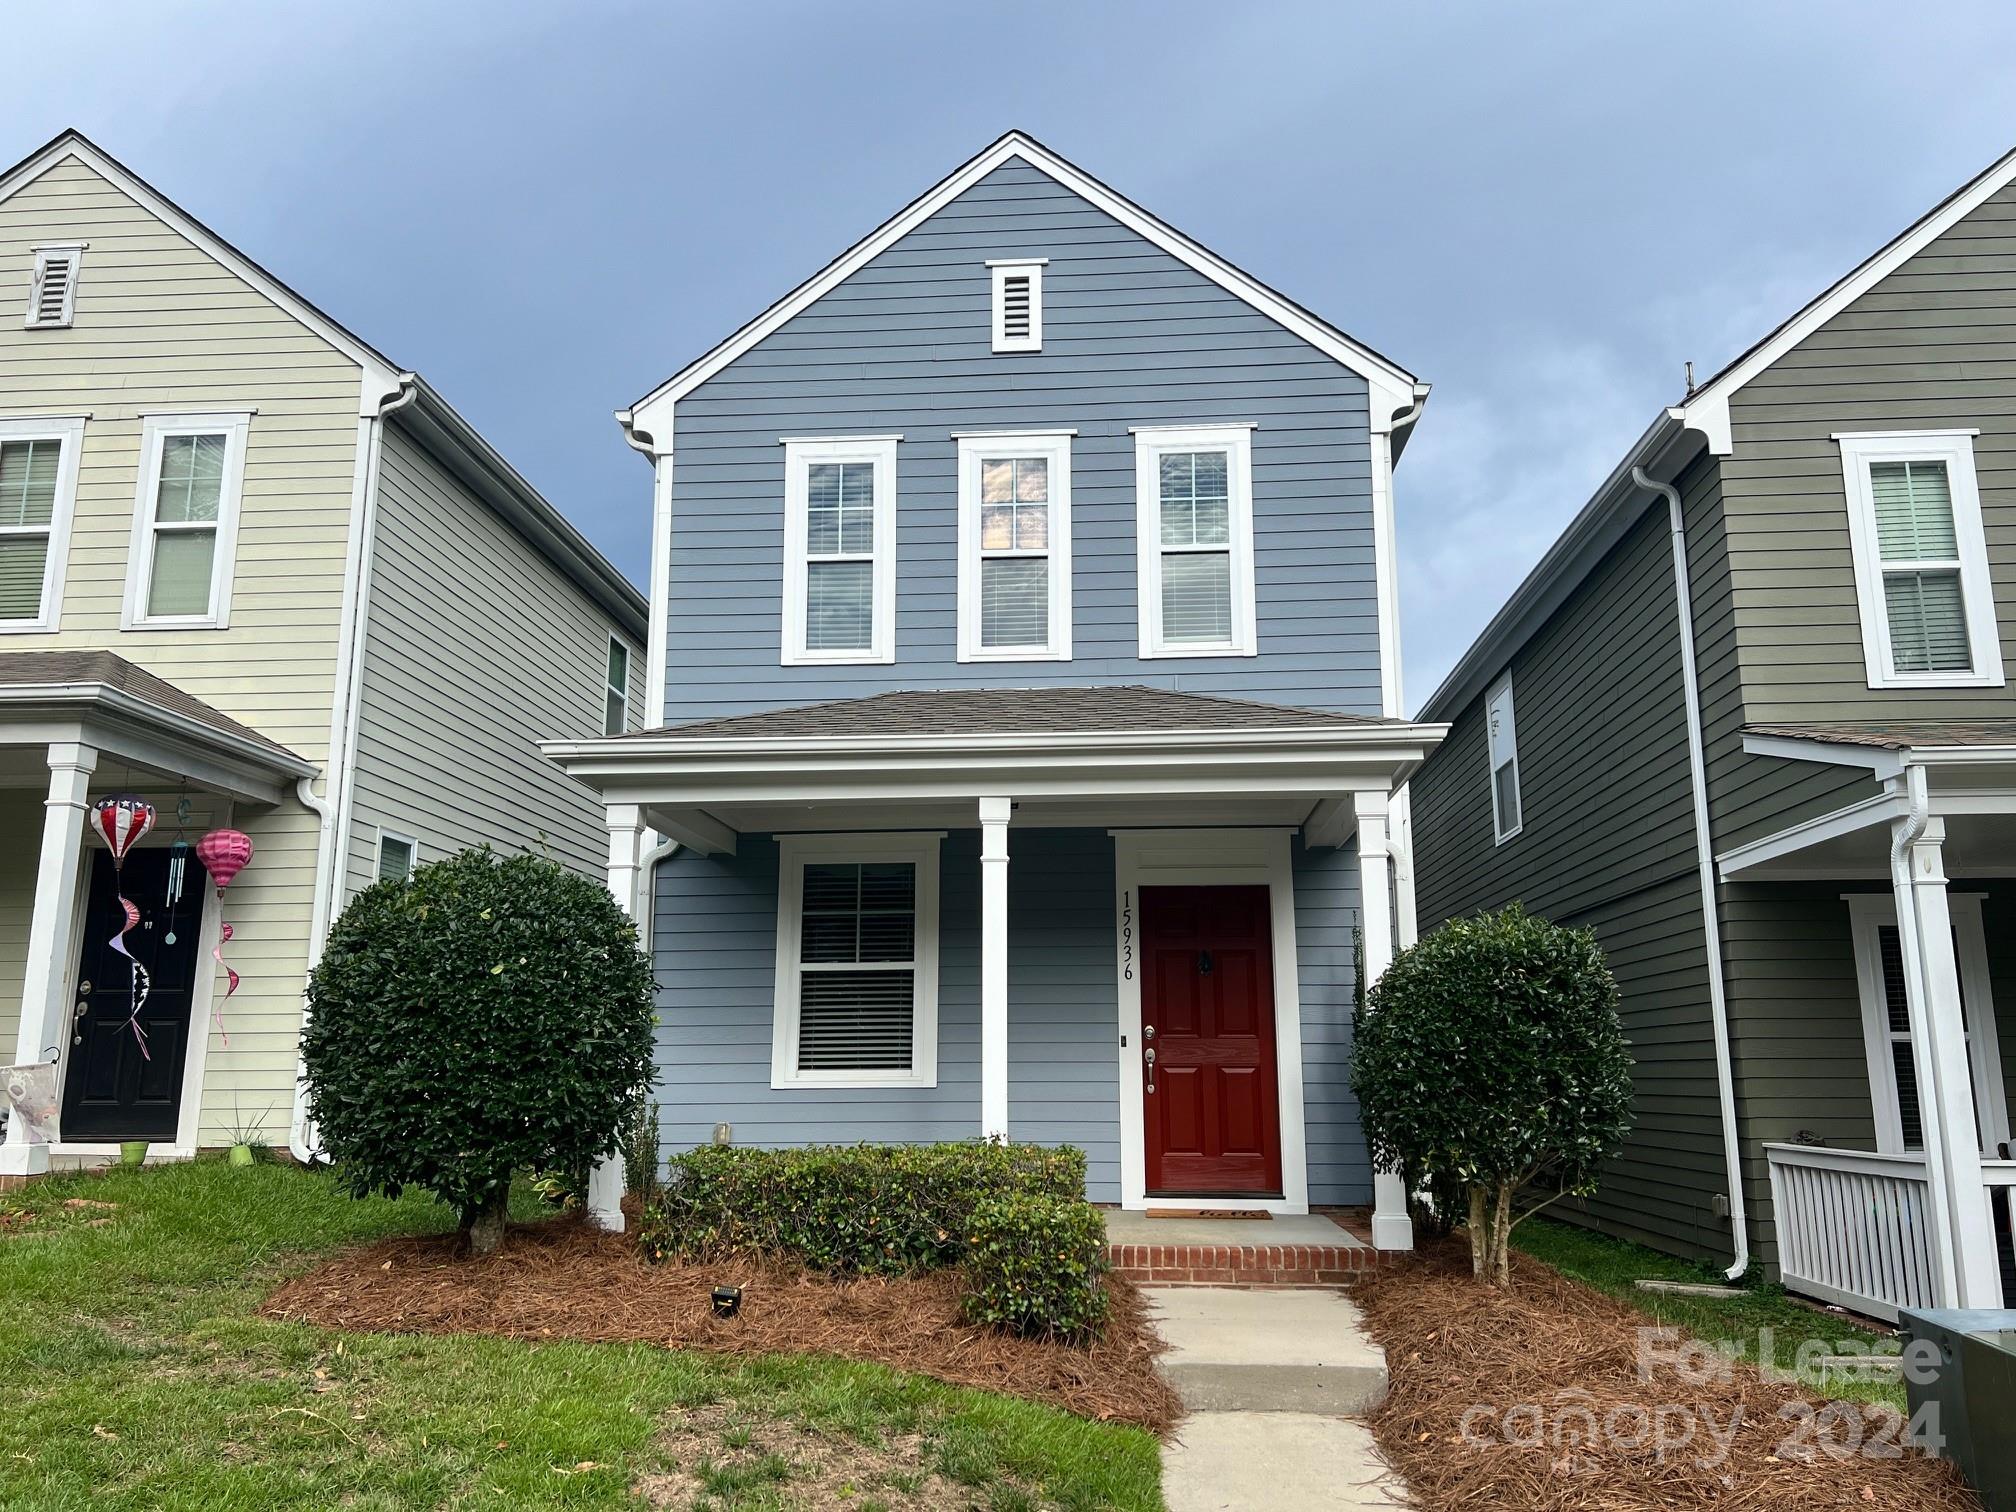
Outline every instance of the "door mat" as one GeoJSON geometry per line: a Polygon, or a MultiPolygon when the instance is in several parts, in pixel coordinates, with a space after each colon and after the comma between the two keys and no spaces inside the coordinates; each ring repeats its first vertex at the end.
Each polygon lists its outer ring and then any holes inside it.
{"type": "Polygon", "coordinates": [[[1271,1220],[1272,1214],[1265,1210],[1212,1210],[1169,1208],[1151,1208],[1146,1210],[1145,1216],[1150,1219],[1216,1220],[1271,1220]]]}

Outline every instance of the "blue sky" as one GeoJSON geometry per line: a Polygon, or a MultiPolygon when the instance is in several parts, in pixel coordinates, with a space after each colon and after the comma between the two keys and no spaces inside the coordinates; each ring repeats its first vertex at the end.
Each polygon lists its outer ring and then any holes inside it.
{"type": "Polygon", "coordinates": [[[1418,704],[1653,414],[1680,393],[1684,360],[1712,370],[2016,142],[2016,8],[2004,3],[1423,3],[911,3],[571,4],[163,4],[38,11],[40,67],[0,95],[0,158],[14,159],[73,124],[402,364],[425,373],[626,570],[642,580],[648,543],[648,468],[622,442],[609,414],[705,349],[1006,128],[1027,129],[1138,201],[1434,383],[1436,393],[1397,476],[1408,701],[1418,704]]]}

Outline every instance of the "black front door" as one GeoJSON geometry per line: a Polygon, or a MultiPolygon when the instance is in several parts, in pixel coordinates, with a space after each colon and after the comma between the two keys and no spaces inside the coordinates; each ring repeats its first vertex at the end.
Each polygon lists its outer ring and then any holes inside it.
{"type": "Polygon", "coordinates": [[[66,1066],[60,1136],[67,1141],[172,1140],[177,1131],[184,1068],[190,1035],[206,875],[193,853],[186,853],[179,901],[168,900],[171,854],[165,847],[131,850],[116,878],[109,852],[94,851],[83,924],[83,940],[71,1003],[71,1034],[62,1054],[66,1066]],[[152,977],[137,1019],[146,1050],[135,1033],[133,965],[110,946],[124,920],[118,899],[121,893],[140,910],[140,923],[125,936],[126,946],[152,977]]]}

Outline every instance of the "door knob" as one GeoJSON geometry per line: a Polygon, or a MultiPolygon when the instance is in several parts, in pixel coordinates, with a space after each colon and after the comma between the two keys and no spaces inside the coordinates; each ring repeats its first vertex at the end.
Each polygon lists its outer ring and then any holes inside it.
{"type": "Polygon", "coordinates": [[[1156,1053],[1153,1047],[1144,1049],[1144,1057],[1146,1069],[1146,1092],[1151,1094],[1155,1091],[1154,1072],[1156,1053]]]}

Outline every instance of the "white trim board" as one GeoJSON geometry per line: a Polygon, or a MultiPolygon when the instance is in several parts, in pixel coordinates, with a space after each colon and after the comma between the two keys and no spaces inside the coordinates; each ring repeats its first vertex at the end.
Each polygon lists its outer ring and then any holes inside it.
{"type": "Polygon", "coordinates": [[[1285,829],[1113,830],[1116,869],[1115,928],[1117,1003],[1116,1072],[1119,1090],[1121,1207],[1141,1211],[1150,1205],[1145,1189],[1145,1118],[1141,1100],[1143,1083],[1141,978],[1137,949],[1140,888],[1145,885],[1266,885],[1270,890],[1270,931],[1275,989],[1277,1085],[1283,1189],[1282,1198],[1181,1198],[1181,1206],[1207,1211],[1259,1210],[1286,1215],[1308,1212],[1308,1180],[1299,979],[1290,830],[1285,829]]]}

